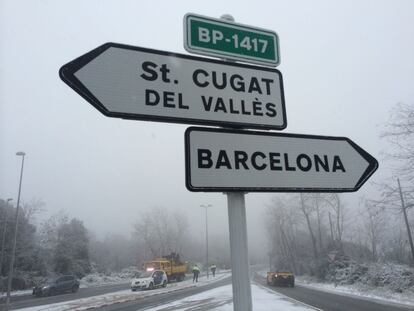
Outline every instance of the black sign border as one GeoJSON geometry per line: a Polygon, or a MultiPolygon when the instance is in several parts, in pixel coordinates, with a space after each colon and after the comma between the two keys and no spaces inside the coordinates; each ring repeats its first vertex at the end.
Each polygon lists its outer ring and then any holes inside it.
{"type": "Polygon", "coordinates": [[[209,128],[197,127],[188,127],[185,132],[185,179],[186,187],[189,191],[196,192],[294,192],[329,193],[334,192],[338,193],[347,192],[354,192],[358,190],[377,169],[379,165],[377,160],[350,139],[346,137],[323,136],[317,135],[296,134],[286,133],[265,132],[228,129],[209,128]],[[239,134],[248,135],[271,136],[295,138],[300,138],[321,140],[344,141],[348,142],[369,164],[354,188],[289,188],[255,187],[194,187],[191,183],[191,173],[190,138],[190,133],[193,131],[239,134]]]}
{"type": "Polygon", "coordinates": [[[193,56],[182,54],[139,47],[116,43],[108,42],[66,64],[61,67],[59,71],[60,78],[70,87],[99,111],[107,117],[119,118],[131,120],[138,120],[160,122],[187,124],[218,126],[234,128],[247,128],[267,130],[282,130],[286,128],[287,122],[282,72],[274,68],[251,65],[193,56]],[[174,117],[127,113],[111,112],[86,88],[84,84],[79,81],[74,74],[80,69],[111,47],[144,52],[166,56],[171,56],[184,59],[244,68],[263,71],[269,71],[278,74],[280,78],[280,84],[283,124],[272,126],[273,125],[236,122],[221,121],[174,117]]]}

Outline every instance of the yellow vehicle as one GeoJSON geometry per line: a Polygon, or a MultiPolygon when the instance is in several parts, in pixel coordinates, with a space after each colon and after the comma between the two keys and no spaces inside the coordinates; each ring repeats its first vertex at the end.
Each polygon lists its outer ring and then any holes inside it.
{"type": "Polygon", "coordinates": [[[295,278],[293,273],[289,272],[267,272],[267,283],[268,285],[277,286],[284,286],[282,285],[294,287],[295,282],[295,278]]]}
{"type": "Polygon", "coordinates": [[[148,261],[144,262],[144,268],[146,271],[159,270],[163,270],[167,273],[168,281],[175,280],[178,282],[182,281],[185,277],[185,273],[187,272],[187,264],[180,261],[178,254],[172,253],[168,255],[148,261]]]}

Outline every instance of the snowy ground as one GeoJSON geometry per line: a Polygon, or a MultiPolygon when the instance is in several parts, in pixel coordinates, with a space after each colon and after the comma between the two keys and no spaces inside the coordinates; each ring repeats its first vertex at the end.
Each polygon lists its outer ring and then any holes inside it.
{"type": "MultiPolygon", "coordinates": [[[[233,311],[232,294],[232,287],[230,285],[220,287],[167,304],[153,308],[143,309],[146,311],[188,311],[192,310],[207,311],[233,311]]],[[[258,311],[269,311],[273,310],[294,311],[302,311],[319,310],[295,301],[267,289],[259,285],[251,284],[252,292],[253,310],[258,311]]]]}
{"type": "Polygon", "coordinates": [[[414,306],[414,289],[405,291],[402,293],[397,293],[385,288],[381,287],[370,287],[359,284],[347,285],[341,285],[335,286],[335,284],[329,283],[324,283],[316,282],[308,278],[304,277],[296,277],[297,284],[308,287],[333,293],[353,296],[357,296],[366,298],[371,299],[377,299],[386,302],[402,304],[412,306],[414,306]]]}
{"type": "Polygon", "coordinates": [[[107,285],[111,285],[129,283],[135,274],[139,272],[135,269],[125,269],[121,272],[113,272],[108,274],[102,273],[92,273],[87,275],[80,280],[80,286],[81,288],[101,286],[107,285]]]}
{"type": "MultiPolygon", "coordinates": [[[[296,284],[303,286],[308,287],[315,289],[342,295],[354,296],[375,300],[375,299],[380,300],[384,302],[402,304],[412,306],[414,306],[414,288],[411,290],[407,290],[402,293],[397,293],[383,287],[373,287],[365,286],[361,284],[347,285],[336,285],[332,283],[325,283],[317,282],[311,278],[303,276],[296,276],[295,279],[296,284]]],[[[261,271],[257,273],[264,278],[268,277],[267,276],[267,271],[261,271]]]]}
{"type": "MultiPolygon", "coordinates": [[[[100,274],[98,273],[90,274],[86,276],[80,280],[80,288],[93,287],[120,284],[125,284],[130,283],[132,278],[131,273],[119,272],[121,273],[113,273],[109,275],[107,274],[100,274]]],[[[32,289],[25,290],[11,291],[11,296],[15,296],[30,295],[32,294],[32,289]]],[[[7,296],[5,292],[0,292],[0,300],[7,296]]]]}
{"type": "MultiPolygon", "coordinates": [[[[15,291],[11,292],[11,296],[15,296],[30,295],[32,294],[32,289],[28,290],[23,290],[15,291]]],[[[6,292],[0,292],[0,300],[1,302],[3,298],[4,300],[7,294],[6,292]]]]}
{"type": "Polygon", "coordinates": [[[218,275],[214,278],[210,277],[208,280],[205,276],[200,277],[198,283],[193,283],[192,280],[188,280],[181,282],[168,284],[166,288],[157,289],[150,291],[141,291],[133,292],[129,290],[118,291],[113,293],[69,301],[65,302],[26,308],[18,309],[24,311],[69,311],[67,310],[78,311],[101,307],[117,303],[122,303],[168,292],[172,292],[186,288],[204,286],[225,278],[229,277],[231,273],[227,272],[218,275]]]}

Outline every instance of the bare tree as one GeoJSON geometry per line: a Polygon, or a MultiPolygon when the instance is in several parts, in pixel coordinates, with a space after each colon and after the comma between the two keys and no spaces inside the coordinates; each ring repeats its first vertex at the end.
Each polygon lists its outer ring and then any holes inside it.
{"type": "Polygon", "coordinates": [[[381,137],[387,140],[391,144],[391,148],[389,148],[384,153],[388,159],[394,163],[394,167],[393,167],[395,174],[405,181],[412,181],[414,178],[414,105],[410,105],[399,103],[391,111],[389,121],[385,124],[385,128],[381,135],[381,137]]]}
{"type": "MultiPolygon", "coordinates": [[[[308,230],[311,238],[314,257],[316,260],[318,257],[318,252],[317,247],[316,240],[312,227],[310,219],[310,215],[314,212],[314,206],[309,204],[305,204],[305,195],[301,193],[300,196],[300,207],[303,214],[305,218],[308,230]]],[[[308,199],[312,198],[307,196],[306,198],[308,199]]]]}
{"type": "MultiPolygon", "coordinates": [[[[412,260],[413,260],[412,264],[414,265],[414,245],[412,236],[411,231],[410,225],[409,223],[406,209],[410,206],[405,203],[405,202],[403,193],[401,187],[400,181],[401,180],[397,179],[398,183],[398,187],[400,196],[401,203],[402,213],[404,217],[404,221],[407,229],[407,233],[410,245],[410,247],[412,255],[412,260]]],[[[410,205],[413,206],[413,204],[410,205]]]]}
{"type": "MultiPolygon", "coordinates": [[[[330,206],[327,202],[329,199],[329,194],[321,193],[311,193],[306,195],[309,199],[309,204],[312,204],[316,215],[318,234],[318,244],[320,253],[324,249],[324,245],[323,236],[325,235],[325,231],[326,227],[324,225],[324,219],[327,211],[329,210],[330,206]]],[[[329,211],[328,214],[329,217],[329,211]]],[[[332,230],[332,225],[331,228],[332,230]]]]}
{"type": "Polygon", "coordinates": [[[36,215],[44,211],[45,211],[45,205],[46,205],[44,201],[40,199],[32,199],[30,202],[22,204],[22,212],[29,222],[33,222],[36,215]]]}
{"type": "Polygon", "coordinates": [[[338,243],[339,248],[342,248],[342,239],[344,228],[344,205],[341,200],[340,196],[336,193],[331,194],[326,194],[322,197],[324,202],[328,204],[332,212],[333,218],[332,221],[330,213],[329,216],[331,231],[335,241],[338,243]]]}
{"type": "Polygon", "coordinates": [[[412,204],[404,202],[408,200],[414,203],[412,196],[408,197],[409,193],[413,193],[414,167],[414,104],[408,104],[398,103],[391,111],[389,119],[385,125],[385,128],[380,137],[385,138],[392,146],[385,153],[386,157],[394,164],[393,169],[394,175],[398,177],[398,190],[393,186],[383,186],[382,202],[387,201],[394,205],[399,201],[405,224],[412,254],[412,264],[414,264],[414,245],[407,213],[407,209],[412,204]],[[406,191],[401,191],[400,178],[406,186],[406,191]],[[395,200],[396,193],[400,200],[395,200]],[[392,195],[387,197],[387,193],[392,195]]]}
{"type": "Polygon", "coordinates": [[[139,258],[136,253],[135,245],[131,239],[119,234],[109,233],[103,238],[99,239],[91,233],[90,236],[90,256],[92,261],[99,271],[120,271],[124,268],[136,265],[144,258],[139,258]]]}
{"type": "Polygon", "coordinates": [[[412,259],[410,264],[414,265],[414,244],[412,235],[411,230],[411,226],[408,218],[407,211],[410,207],[414,207],[414,198],[410,189],[401,187],[399,180],[398,178],[397,181],[393,181],[393,184],[383,183],[377,185],[380,190],[380,197],[376,200],[370,200],[375,204],[400,215],[400,219],[404,221],[402,225],[406,227],[406,234],[409,244],[412,259]]]}
{"type": "Polygon", "coordinates": [[[158,208],[154,208],[142,214],[140,218],[135,222],[133,236],[144,244],[145,258],[158,257],[174,252],[178,253],[181,252],[185,243],[186,233],[188,229],[188,224],[186,215],[177,211],[173,214],[164,209],[158,208]]]}
{"type": "Polygon", "coordinates": [[[382,235],[384,231],[385,220],[385,216],[384,209],[382,206],[372,203],[372,201],[365,200],[363,210],[364,223],[371,250],[371,258],[374,262],[378,260],[378,250],[382,235]]]}
{"type": "Polygon", "coordinates": [[[296,255],[295,236],[295,229],[297,217],[295,210],[292,204],[287,204],[286,201],[291,202],[290,197],[284,200],[280,197],[272,199],[272,203],[268,207],[266,213],[266,226],[270,239],[271,249],[269,253],[272,256],[281,256],[281,263],[278,265],[291,265],[291,269],[295,272],[298,270],[296,261],[297,253],[296,255]]]}

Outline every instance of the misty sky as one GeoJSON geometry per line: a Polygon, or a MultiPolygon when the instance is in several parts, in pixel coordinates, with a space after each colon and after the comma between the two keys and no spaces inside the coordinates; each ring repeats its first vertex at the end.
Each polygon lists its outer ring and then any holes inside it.
{"type": "MultiPolygon", "coordinates": [[[[185,188],[184,153],[184,125],[106,118],[59,79],[58,70],[64,64],[106,42],[114,42],[187,54],[183,47],[183,16],[189,12],[217,18],[226,13],[232,14],[237,22],[276,31],[280,40],[281,63],[278,68],[283,74],[288,126],[283,132],[349,137],[379,160],[380,168],[371,180],[378,181],[387,176],[387,166],[379,152],[388,148],[386,142],[379,137],[391,109],[397,102],[412,103],[414,98],[414,2],[410,1],[178,1],[55,1],[32,1],[0,0],[0,198],[17,198],[20,158],[14,154],[21,149],[27,153],[22,190],[22,201],[27,202],[34,198],[44,200],[47,209],[39,217],[44,218],[61,210],[84,221],[89,228],[101,235],[110,232],[129,234],[133,223],[142,212],[152,207],[164,207],[185,212],[193,226],[192,234],[202,237],[204,233],[204,211],[199,204],[212,204],[209,217],[212,236],[227,233],[227,218],[226,197],[221,193],[191,193],[185,188]]],[[[246,199],[250,240],[257,246],[263,235],[261,218],[272,194],[247,194],[246,199]]],[[[346,202],[353,205],[361,195],[374,195],[373,187],[366,183],[358,193],[342,195],[346,202]]]]}

